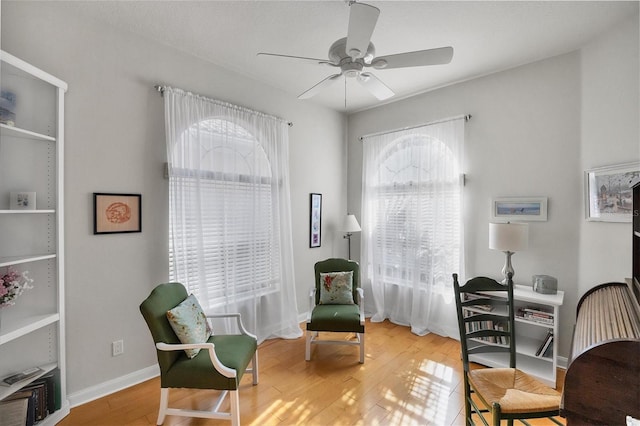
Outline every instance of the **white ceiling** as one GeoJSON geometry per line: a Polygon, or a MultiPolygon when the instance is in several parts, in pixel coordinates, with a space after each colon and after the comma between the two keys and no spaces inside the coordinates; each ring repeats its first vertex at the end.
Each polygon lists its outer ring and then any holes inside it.
{"type": "MultiPolygon", "coordinates": [[[[374,74],[396,93],[388,102],[439,87],[575,50],[627,17],[639,15],[638,1],[401,1],[364,1],[382,10],[372,37],[377,56],[447,46],[455,48],[452,63],[444,65],[386,70],[375,70],[374,74]]],[[[344,0],[306,1],[257,1],[93,1],[71,2],[72,7],[83,16],[100,20],[178,49],[281,89],[296,96],[335,72],[335,68],[291,59],[257,56],[258,51],[326,59],[329,47],[335,40],[346,36],[349,14],[348,4],[344,0]]],[[[355,111],[381,103],[352,79],[338,82],[314,98],[299,102],[314,102],[341,111],[355,111]]]]}

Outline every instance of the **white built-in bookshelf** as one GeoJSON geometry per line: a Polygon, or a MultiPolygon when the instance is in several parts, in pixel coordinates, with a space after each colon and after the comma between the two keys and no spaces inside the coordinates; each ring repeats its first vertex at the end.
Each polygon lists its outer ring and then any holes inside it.
{"type": "MultiPolygon", "coordinates": [[[[559,320],[559,308],[563,304],[564,292],[559,290],[556,294],[542,294],[533,291],[531,286],[519,285],[514,285],[514,298],[516,347],[516,364],[518,368],[537,378],[549,386],[556,388],[556,379],[559,320]],[[554,337],[550,342],[550,347],[548,351],[539,353],[550,331],[554,337]]],[[[482,353],[468,356],[471,361],[490,367],[509,367],[509,354],[504,352],[497,353],[482,353]]],[[[476,340],[475,345],[490,345],[495,343],[476,340]]],[[[506,309],[503,314],[507,315],[506,309]]]]}
{"type": "Polygon", "coordinates": [[[15,94],[15,118],[12,123],[0,123],[0,274],[4,274],[11,267],[19,272],[28,271],[34,288],[24,292],[17,300],[15,306],[0,308],[0,400],[5,400],[28,384],[56,370],[56,389],[60,407],[37,424],[54,425],[70,412],[66,392],[65,338],[63,182],[64,130],[64,97],[68,86],[65,82],[4,51],[0,51],[0,90],[15,94]],[[11,210],[10,192],[36,192],[36,210],[11,210]],[[1,380],[6,377],[35,367],[42,369],[39,373],[9,386],[1,380]]]}

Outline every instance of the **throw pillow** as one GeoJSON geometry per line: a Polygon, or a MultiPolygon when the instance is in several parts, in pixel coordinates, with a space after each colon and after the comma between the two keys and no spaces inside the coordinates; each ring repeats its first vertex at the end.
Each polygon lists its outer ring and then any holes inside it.
{"type": "Polygon", "coordinates": [[[353,295],[353,271],[343,272],[320,273],[320,304],[354,304],[353,295]]]}
{"type": "MultiPolygon", "coordinates": [[[[211,335],[211,331],[205,314],[195,296],[192,294],[177,306],[166,313],[167,317],[171,326],[182,344],[195,343],[205,343],[211,335]]],[[[185,352],[189,358],[193,358],[199,353],[200,349],[187,349],[185,352]]]]}

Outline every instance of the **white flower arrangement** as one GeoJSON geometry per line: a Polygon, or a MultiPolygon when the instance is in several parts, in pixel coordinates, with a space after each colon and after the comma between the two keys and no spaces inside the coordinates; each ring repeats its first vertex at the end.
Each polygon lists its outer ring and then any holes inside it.
{"type": "Polygon", "coordinates": [[[19,274],[15,269],[9,268],[8,269],[5,275],[0,276],[0,308],[13,305],[15,304],[15,300],[26,290],[34,288],[31,284],[34,280],[28,277],[28,271],[25,271],[19,274]]]}

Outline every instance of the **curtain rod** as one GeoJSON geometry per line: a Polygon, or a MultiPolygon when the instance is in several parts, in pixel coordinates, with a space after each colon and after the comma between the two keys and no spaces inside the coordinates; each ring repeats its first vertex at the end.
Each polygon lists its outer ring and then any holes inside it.
{"type": "MultiPolygon", "coordinates": [[[[211,100],[215,102],[219,102],[225,104],[225,105],[249,111],[254,112],[275,118],[279,120],[286,121],[282,119],[281,118],[262,113],[255,111],[250,110],[250,109],[234,105],[224,102],[211,99],[211,100]]],[[[154,85],[154,89],[155,88],[157,92],[159,92],[161,96],[164,96],[164,90],[165,92],[167,86],[161,85],[154,85]]],[[[286,120],[287,125],[291,127],[293,126],[293,122],[287,121],[286,120]]]]}
{"type": "Polygon", "coordinates": [[[459,119],[463,119],[468,122],[473,116],[469,114],[461,115],[442,119],[422,124],[418,125],[401,128],[369,134],[359,137],[360,142],[367,137],[377,136],[413,129],[437,124],[455,120],[459,119]]]}

